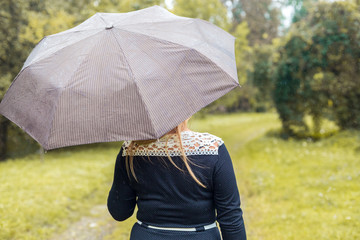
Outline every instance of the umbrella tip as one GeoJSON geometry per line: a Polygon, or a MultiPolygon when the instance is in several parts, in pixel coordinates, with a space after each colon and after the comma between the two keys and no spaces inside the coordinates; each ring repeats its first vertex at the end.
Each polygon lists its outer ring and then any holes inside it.
{"type": "Polygon", "coordinates": [[[108,25],[104,28],[107,30],[112,29],[114,27],[111,23],[111,25],[108,25]]]}

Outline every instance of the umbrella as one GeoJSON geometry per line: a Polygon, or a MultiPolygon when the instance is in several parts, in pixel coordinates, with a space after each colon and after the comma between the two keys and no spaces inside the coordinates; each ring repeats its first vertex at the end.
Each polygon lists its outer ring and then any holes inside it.
{"type": "Polygon", "coordinates": [[[0,105],[0,113],[19,126],[43,146],[47,150],[67,146],[99,142],[157,139],[199,110],[225,94],[239,85],[237,75],[234,51],[234,37],[207,21],[177,16],[158,6],[126,13],[97,13],[76,27],[56,34],[44,37],[31,52],[19,73],[6,93],[0,105]]]}

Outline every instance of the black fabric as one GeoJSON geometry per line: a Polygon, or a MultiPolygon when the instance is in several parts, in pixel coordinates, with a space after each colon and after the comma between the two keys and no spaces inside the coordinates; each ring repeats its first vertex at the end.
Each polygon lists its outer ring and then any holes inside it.
{"type": "MultiPolygon", "coordinates": [[[[108,208],[110,213],[116,220],[121,221],[126,219],[132,215],[136,204],[138,205],[137,219],[148,225],[164,227],[199,227],[210,224],[217,220],[220,225],[223,240],[245,240],[246,236],[239,196],[234,172],[230,156],[224,143],[218,148],[218,155],[194,155],[188,156],[192,163],[191,167],[195,174],[202,183],[206,185],[206,189],[197,184],[187,172],[182,160],[178,155],[171,158],[183,171],[179,170],[172,165],[166,157],[150,156],[151,157],[134,156],[135,171],[138,181],[128,176],[125,165],[125,159],[122,155],[123,148],[118,155],[115,166],[114,181],[108,197],[108,208]]],[[[161,233],[165,230],[146,229],[135,223],[130,238],[135,240],[148,239],[217,239],[215,229],[191,233],[195,238],[190,237],[175,231],[161,233]],[[214,238],[209,237],[203,238],[202,234],[211,234],[214,238]],[[136,237],[141,235],[150,237],[146,238],[136,237]]]]}

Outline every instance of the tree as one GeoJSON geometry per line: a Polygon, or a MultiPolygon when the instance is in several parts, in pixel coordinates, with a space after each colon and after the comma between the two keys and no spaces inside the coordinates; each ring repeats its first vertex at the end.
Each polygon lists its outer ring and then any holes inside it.
{"type": "Polygon", "coordinates": [[[307,17],[296,23],[287,37],[284,45],[280,50],[281,55],[277,69],[274,97],[277,109],[279,113],[286,133],[293,134],[296,126],[302,126],[302,130],[306,131],[307,127],[303,120],[303,116],[308,115],[312,116],[315,124],[315,133],[319,133],[322,118],[330,113],[341,128],[360,128],[360,79],[359,75],[360,65],[360,16],[357,6],[348,2],[335,2],[333,3],[320,3],[308,13],[307,17]]]}
{"type": "Polygon", "coordinates": [[[235,38],[236,38],[235,43],[235,55],[237,66],[237,71],[240,84],[244,84],[247,80],[247,73],[251,66],[251,61],[246,61],[250,58],[251,50],[247,37],[250,31],[246,22],[241,22],[243,23],[238,24],[234,31],[232,33],[235,38]]]}
{"type": "Polygon", "coordinates": [[[256,1],[238,0],[223,0],[224,4],[228,5],[232,15],[232,29],[235,29],[237,25],[242,22],[246,21],[248,25],[250,31],[248,35],[248,41],[251,46],[258,44],[264,44],[262,43],[270,44],[273,38],[278,37],[278,28],[280,24],[280,9],[274,5],[272,0],[260,0],[256,1]]]}
{"type": "Polygon", "coordinates": [[[178,15],[186,17],[195,18],[199,18],[204,20],[209,21],[218,26],[224,29],[227,29],[229,24],[229,20],[227,17],[227,10],[225,6],[218,0],[210,0],[206,1],[200,0],[174,0],[174,7],[173,12],[178,15]]]}
{"type": "Polygon", "coordinates": [[[257,92],[255,96],[256,102],[255,111],[265,111],[272,107],[272,95],[274,83],[273,82],[273,60],[274,49],[273,45],[268,45],[262,44],[264,45],[258,45],[253,47],[252,55],[253,61],[252,69],[248,75],[248,82],[257,88],[257,92]]]}
{"type": "Polygon", "coordinates": [[[303,119],[304,115],[304,107],[303,103],[306,94],[302,88],[301,82],[304,78],[303,74],[304,70],[304,64],[307,58],[306,54],[307,52],[306,46],[307,44],[301,36],[292,36],[280,50],[280,59],[276,68],[274,92],[273,98],[280,118],[281,119],[284,132],[289,135],[294,135],[296,130],[299,128],[303,131],[307,131],[308,127],[304,123],[303,119]],[[299,57],[292,57],[297,56],[299,57]]]}
{"type": "Polygon", "coordinates": [[[319,4],[313,11],[317,13],[309,16],[309,24],[313,33],[312,40],[312,46],[314,58],[313,66],[319,69],[311,69],[310,73],[314,79],[311,83],[311,88],[322,92],[323,100],[325,106],[328,101],[332,103],[332,109],[337,124],[342,128],[360,128],[360,34],[360,19],[359,8],[351,3],[341,2],[336,2],[332,4],[319,4]]]}

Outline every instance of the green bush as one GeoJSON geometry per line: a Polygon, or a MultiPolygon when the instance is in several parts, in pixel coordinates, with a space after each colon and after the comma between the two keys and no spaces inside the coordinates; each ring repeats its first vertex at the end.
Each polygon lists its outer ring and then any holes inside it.
{"type": "Polygon", "coordinates": [[[283,125],[284,132],[290,135],[295,135],[299,132],[312,131],[304,121],[304,115],[311,115],[314,123],[313,130],[318,133],[321,128],[321,118],[330,116],[334,118],[339,127],[343,129],[356,128],[360,130],[360,16],[358,7],[348,2],[337,2],[329,3],[323,2],[318,4],[304,19],[294,24],[283,45],[279,50],[280,56],[275,75],[275,88],[273,97],[283,125]]]}

